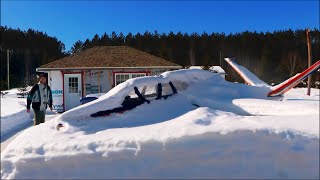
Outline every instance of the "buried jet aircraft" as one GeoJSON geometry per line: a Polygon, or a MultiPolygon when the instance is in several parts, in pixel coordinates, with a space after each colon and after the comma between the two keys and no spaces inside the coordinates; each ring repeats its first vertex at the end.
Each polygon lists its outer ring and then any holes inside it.
{"type": "Polygon", "coordinates": [[[245,80],[247,85],[239,83],[228,82],[219,74],[197,69],[185,69],[165,72],[158,76],[149,76],[130,79],[118,85],[105,94],[101,96],[97,99],[67,111],[62,114],[57,122],[57,129],[64,127],[64,122],[74,120],[78,121],[98,117],[109,116],[116,113],[120,114],[124,112],[135,108],[143,104],[156,103],[160,100],[166,100],[178,95],[186,97],[190,103],[197,107],[204,106],[220,109],[224,105],[219,99],[231,99],[251,98],[262,99],[283,100],[283,94],[320,68],[320,60],[309,68],[284,82],[276,86],[271,86],[261,80],[244,67],[239,65],[233,60],[229,58],[224,58],[245,80]]]}

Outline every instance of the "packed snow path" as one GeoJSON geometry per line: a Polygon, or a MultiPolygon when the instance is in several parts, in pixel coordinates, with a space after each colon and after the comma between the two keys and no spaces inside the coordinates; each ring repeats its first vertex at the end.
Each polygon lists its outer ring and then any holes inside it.
{"type": "MultiPolygon", "coordinates": [[[[23,126],[19,127],[21,128],[15,128],[9,131],[8,133],[1,137],[1,153],[6,148],[11,141],[12,141],[20,134],[25,130],[33,126],[33,121],[29,120],[31,121],[29,122],[23,126]]],[[[48,121],[56,117],[59,114],[50,114],[46,115],[46,121],[48,121]]]]}
{"type": "MultiPolygon", "coordinates": [[[[20,98],[16,95],[19,91],[20,90],[16,88],[8,91],[4,91],[5,95],[1,98],[1,152],[6,148],[8,144],[24,130],[28,128],[33,126],[33,112],[32,110],[30,114],[26,112],[26,98],[20,98]]],[[[47,121],[52,119],[57,116],[57,114],[48,110],[47,113],[46,119],[47,121]]],[[[31,87],[26,88],[30,90],[31,87]]]]}

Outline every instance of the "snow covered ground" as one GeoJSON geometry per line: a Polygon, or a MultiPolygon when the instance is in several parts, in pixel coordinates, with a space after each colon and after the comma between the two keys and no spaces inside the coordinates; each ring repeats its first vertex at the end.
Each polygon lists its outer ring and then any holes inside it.
{"type": "MultiPolygon", "coordinates": [[[[33,112],[29,113],[27,113],[26,108],[26,98],[20,98],[17,96],[17,92],[18,94],[20,89],[16,88],[8,91],[4,91],[6,94],[2,97],[1,98],[1,121],[0,119],[1,125],[1,140],[6,139],[11,134],[22,129],[30,126],[33,122],[33,112]]],[[[56,114],[56,113],[48,111],[47,114],[51,114],[52,115],[56,114]]],[[[31,89],[31,87],[27,87],[27,91],[31,89]]]]}
{"type": "MultiPolygon", "coordinates": [[[[85,178],[89,179],[94,178],[298,178],[302,179],[319,177],[319,89],[312,89],[311,97],[306,95],[306,89],[293,89],[285,95],[283,101],[276,101],[262,98],[262,94],[267,93],[267,89],[226,82],[219,76],[199,78],[197,73],[192,74],[197,81],[188,80],[191,84],[187,89],[165,100],[153,101],[149,104],[145,103],[130,111],[106,117],[92,118],[88,115],[94,111],[105,110],[109,99],[117,106],[118,99],[112,99],[121,86],[101,97],[97,100],[68,111],[41,125],[29,128],[16,137],[1,154],[1,178],[25,178],[29,179],[40,178],[85,178]],[[55,127],[58,122],[68,127],[58,132],[55,127]],[[200,107],[192,105],[197,103],[200,107]]],[[[140,80],[131,80],[123,84],[122,89],[127,87],[140,80]]]]}
{"type": "MultiPolygon", "coordinates": [[[[33,120],[34,116],[32,110],[30,114],[26,112],[26,98],[20,98],[16,95],[19,91],[19,89],[17,88],[6,91],[5,92],[4,90],[5,94],[1,99],[1,121],[0,119],[1,125],[1,152],[5,149],[10,142],[25,129],[31,127],[33,124],[33,120]]],[[[47,111],[46,119],[47,121],[53,118],[58,115],[55,112],[47,111]]],[[[27,87],[27,91],[31,89],[31,87],[27,87]]]]}
{"type": "Polygon", "coordinates": [[[30,117],[28,113],[26,111],[26,99],[24,98],[18,98],[16,93],[19,93],[18,89],[13,89],[9,91],[6,91],[7,94],[2,97],[1,98],[1,121],[0,119],[1,125],[1,137],[2,137],[8,133],[13,131],[24,126],[30,122],[30,117]]]}

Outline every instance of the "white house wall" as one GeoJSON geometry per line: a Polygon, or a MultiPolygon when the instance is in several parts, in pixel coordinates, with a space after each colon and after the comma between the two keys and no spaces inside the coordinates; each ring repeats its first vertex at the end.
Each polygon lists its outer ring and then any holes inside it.
{"type": "Polygon", "coordinates": [[[49,71],[48,74],[48,85],[51,87],[53,100],[53,110],[60,112],[61,112],[64,110],[63,107],[63,79],[62,75],[60,71],[49,71]]]}
{"type": "Polygon", "coordinates": [[[159,75],[166,71],[168,71],[171,69],[142,69],[136,68],[138,69],[115,69],[111,71],[110,76],[112,80],[110,84],[112,85],[115,83],[113,82],[115,78],[113,77],[114,73],[146,73],[147,76],[152,76],[159,75]]]}
{"type": "Polygon", "coordinates": [[[85,91],[84,96],[85,96],[89,94],[101,93],[105,93],[109,91],[112,87],[112,72],[109,70],[86,70],[84,76],[85,91]],[[99,90],[100,87],[100,92],[99,90]]]}
{"type": "MultiPolygon", "coordinates": [[[[64,73],[84,73],[82,79],[83,87],[82,85],[83,91],[83,96],[91,94],[99,93],[99,86],[100,88],[100,93],[106,93],[113,88],[114,84],[114,76],[113,78],[114,73],[125,73],[142,72],[146,72],[147,76],[151,76],[158,75],[162,73],[172,69],[116,69],[110,70],[63,70],[64,73]]],[[[51,87],[53,100],[53,110],[59,112],[64,112],[63,96],[64,92],[63,87],[63,73],[59,70],[54,71],[48,71],[48,85],[51,87]]]]}
{"type": "Polygon", "coordinates": [[[143,72],[147,72],[147,75],[151,76],[158,75],[166,71],[171,70],[169,69],[114,69],[112,70],[85,70],[84,79],[85,92],[84,95],[85,96],[89,94],[104,93],[106,93],[113,88],[114,84],[114,73],[124,73],[143,72]],[[99,88],[100,86],[100,90],[99,92],[99,88]]]}
{"type": "MultiPolygon", "coordinates": [[[[114,80],[113,73],[122,73],[143,72],[147,72],[147,75],[151,76],[158,75],[166,71],[168,71],[171,69],[115,69],[113,70],[83,70],[85,71],[79,70],[69,70],[64,73],[79,73],[84,72],[82,82],[83,80],[83,92],[84,90],[83,96],[91,94],[99,93],[99,86],[100,88],[100,93],[106,93],[113,88],[114,80]]],[[[63,106],[63,76],[61,71],[48,71],[48,83],[51,88],[53,97],[53,110],[60,112],[64,111],[63,106]]]]}

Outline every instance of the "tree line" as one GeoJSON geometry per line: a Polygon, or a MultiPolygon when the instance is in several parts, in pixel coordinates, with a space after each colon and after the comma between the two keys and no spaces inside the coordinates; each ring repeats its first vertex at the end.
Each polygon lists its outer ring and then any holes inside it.
{"type": "MultiPolygon", "coordinates": [[[[91,39],[87,39],[83,42],[80,40],[74,43],[70,53],[76,53],[95,46],[114,46],[125,45],[133,47],[137,49],[160,57],[185,67],[193,65],[200,65],[205,67],[213,65],[221,65],[228,73],[227,79],[231,81],[238,81],[242,82],[242,80],[222,59],[225,57],[232,57],[236,58],[238,63],[246,67],[257,75],[263,80],[269,83],[278,83],[283,81],[299,72],[302,72],[308,65],[306,34],[306,30],[287,30],[268,32],[251,32],[247,31],[233,34],[215,33],[209,34],[205,32],[201,34],[195,33],[188,34],[179,32],[175,34],[173,32],[160,34],[156,31],[152,32],[147,31],[142,34],[138,33],[134,35],[130,32],[126,36],[122,33],[117,34],[113,32],[109,35],[105,33],[100,36],[97,34],[91,39]]],[[[319,59],[319,36],[320,34],[318,29],[313,29],[309,34],[312,45],[312,58],[314,62],[319,59]]],[[[313,83],[317,80],[313,77],[313,83]]]]}
{"type": "Polygon", "coordinates": [[[64,44],[55,37],[50,37],[45,33],[31,29],[26,30],[28,31],[23,31],[19,29],[15,29],[9,28],[5,26],[0,26],[1,38],[1,43],[0,47],[1,55],[1,90],[2,90],[7,88],[7,53],[9,49],[9,66],[10,88],[19,87],[24,86],[22,85],[33,83],[36,78],[35,74],[36,68],[42,65],[53,61],[68,55],[68,53],[65,53],[65,48],[64,44]]]}
{"type": "MultiPolygon", "coordinates": [[[[246,67],[257,75],[263,80],[268,83],[278,83],[283,81],[299,72],[301,72],[308,66],[307,55],[306,31],[304,29],[292,30],[290,29],[271,32],[251,32],[247,31],[239,33],[223,34],[225,33],[213,33],[209,34],[205,32],[200,34],[194,33],[189,34],[180,32],[176,33],[171,32],[167,33],[151,32],[138,33],[134,34],[130,33],[126,34],[113,32],[110,34],[105,33],[101,35],[96,34],[90,39],[83,41],[78,40],[73,45],[70,51],[65,52],[63,43],[54,37],[50,37],[44,33],[29,29],[28,31],[15,30],[5,27],[1,27],[1,33],[3,37],[1,41],[1,49],[11,48],[19,52],[14,59],[20,63],[18,67],[26,69],[17,76],[17,83],[28,74],[35,73],[35,68],[41,65],[71,54],[78,53],[89,48],[96,46],[129,46],[165,59],[185,67],[193,65],[198,65],[206,67],[213,65],[221,65],[227,72],[227,80],[234,81],[243,82],[239,76],[222,59],[225,57],[235,57],[238,63],[246,67]],[[27,63],[31,64],[27,68],[27,63]]],[[[313,62],[319,59],[319,36],[320,34],[318,29],[312,29],[309,34],[312,46],[312,58],[313,62]]],[[[1,82],[5,82],[6,76],[5,64],[3,58],[5,54],[1,50],[1,82]]],[[[320,76],[313,76],[313,86],[317,78],[320,76]]]]}

